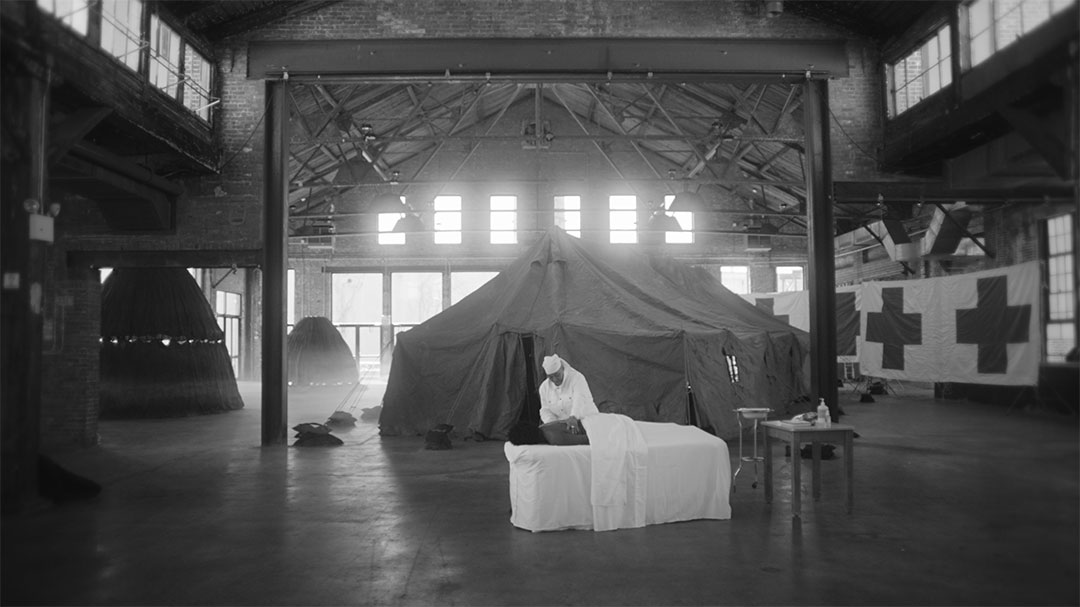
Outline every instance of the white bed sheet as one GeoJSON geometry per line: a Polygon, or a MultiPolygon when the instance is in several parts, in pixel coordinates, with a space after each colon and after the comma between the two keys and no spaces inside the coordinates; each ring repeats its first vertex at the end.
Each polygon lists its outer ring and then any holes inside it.
{"type": "MultiPolygon", "coordinates": [[[[700,519],[731,519],[729,499],[731,470],[728,447],[724,441],[695,427],[675,424],[637,421],[637,425],[648,446],[646,525],[700,519]]],[[[517,527],[532,531],[571,529],[593,529],[593,511],[591,501],[591,446],[514,445],[507,441],[504,451],[510,466],[509,480],[512,511],[511,523],[517,527]]]]}

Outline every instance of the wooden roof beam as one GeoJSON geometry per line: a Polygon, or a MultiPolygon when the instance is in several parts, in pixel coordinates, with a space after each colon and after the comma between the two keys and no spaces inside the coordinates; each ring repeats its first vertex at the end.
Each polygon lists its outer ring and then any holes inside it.
{"type": "Polygon", "coordinates": [[[833,181],[833,203],[876,203],[880,194],[887,203],[916,204],[920,203],[965,201],[970,204],[1014,202],[1042,202],[1050,200],[1073,200],[1072,186],[1067,184],[1057,187],[1049,187],[1044,185],[1024,186],[1008,189],[998,187],[974,188],[950,188],[945,181],[833,181]]]}

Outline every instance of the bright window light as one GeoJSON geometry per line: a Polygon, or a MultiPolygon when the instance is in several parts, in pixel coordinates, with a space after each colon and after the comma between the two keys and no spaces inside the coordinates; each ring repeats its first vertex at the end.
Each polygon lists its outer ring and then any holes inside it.
{"type": "Polygon", "coordinates": [[[490,243],[495,244],[517,244],[517,196],[495,195],[490,197],[490,243]]]}
{"type": "Polygon", "coordinates": [[[404,217],[405,213],[378,213],[378,243],[381,245],[405,245],[405,233],[397,233],[393,231],[398,221],[404,217]]]}
{"type": "Polygon", "coordinates": [[[211,107],[211,96],[210,92],[211,84],[212,64],[189,45],[185,45],[185,54],[183,88],[183,103],[186,108],[204,120],[209,122],[211,107]]]}
{"type": "Polygon", "coordinates": [[[1074,276],[1074,265],[1075,236],[1072,226],[1073,215],[1069,214],[1046,220],[1047,256],[1047,289],[1046,357],[1048,362],[1064,362],[1067,353],[1077,345],[1077,337],[1075,333],[1076,305],[1076,286],[1074,276]]]}
{"type": "Polygon", "coordinates": [[[462,240],[462,212],[462,200],[460,196],[436,196],[433,201],[434,213],[434,244],[460,244],[462,240]]]}
{"type": "Polygon", "coordinates": [[[119,60],[131,70],[138,71],[140,58],[143,3],[139,0],[103,0],[101,7],[101,25],[100,42],[101,48],[119,60]]]}
{"type": "Polygon", "coordinates": [[[484,271],[471,272],[469,271],[453,272],[450,275],[451,284],[450,305],[455,304],[488,282],[496,276],[498,272],[484,271]]]}
{"type": "Polygon", "coordinates": [[[946,26],[941,29],[932,37],[917,49],[897,63],[887,65],[887,84],[889,88],[889,116],[894,117],[914,106],[922,100],[950,84],[952,75],[951,66],[950,28],[946,26]]]}
{"type": "Polygon", "coordinates": [[[724,287],[737,294],[746,294],[750,293],[749,270],[747,266],[721,266],[721,282],[724,287]]]}
{"type": "Polygon", "coordinates": [[[150,39],[151,51],[149,78],[151,83],[174,99],[179,99],[180,84],[181,40],[179,35],[155,15],[151,15],[150,39]]]}
{"type": "Polygon", "coordinates": [[[609,199],[609,242],[614,243],[637,243],[637,197],[632,195],[611,195],[609,199]]]}
{"type": "Polygon", "coordinates": [[[802,291],[804,287],[803,268],[798,266],[777,266],[775,270],[776,274],[778,292],[793,292],[802,291]]]}
{"type": "MultiPolygon", "coordinates": [[[[669,231],[665,232],[665,242],[668,244],[692,244],[694,241],[694,213],[691,211],[668,211],[668,214],[676,219],[683,231],[669,231]]],[[[664,196],[664,208],[669,209],[675,197],[672,193],[664,196]]]]}
{"type": "Polygon", "coordinates": [[[580,196],[554,196],[554,221],[555,225],[565,230],[568,234],[580,238],[581,221],[580,200],[580,196]]]}
{"type": "Polygon", "coordinates": [[[64,24],[81,35],[86,36],[88,31],[89,13],[89,0],[37,0],[38,7],[43,11],[52,15],[64,24]]]}
{"type": "Polygon", "coordinates": [[[1075,0],[976,0],[966,6],[971,67],[977,65],[1050,19],[1054,14],[1063,10],[1075,2],[1075,0]]]}

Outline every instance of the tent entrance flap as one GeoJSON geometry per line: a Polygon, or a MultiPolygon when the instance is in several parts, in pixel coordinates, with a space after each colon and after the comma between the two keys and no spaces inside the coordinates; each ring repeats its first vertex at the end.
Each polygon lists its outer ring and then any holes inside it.
{"type": "Polygon", "coordinates": [[[524,422],[529,422],[536,426],[540,426],[540,404],[538,390],[540,379],[534,353],[534,340],[532,334],[521,334],[520,340],[525,366],[526,391],[519,421],[524,422]]]}
{"type": "Polygon", "coordinates": [[[691,426],[700,427],[699,417],[696,410],[696,404],[692,387],[688,383],[687,388],[687,418],[686,423],[691,426]]]}

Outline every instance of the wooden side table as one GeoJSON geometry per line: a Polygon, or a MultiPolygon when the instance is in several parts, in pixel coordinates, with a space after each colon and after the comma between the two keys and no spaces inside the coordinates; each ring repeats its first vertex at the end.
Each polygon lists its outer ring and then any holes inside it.
{"type": "Polygon", "coordinates": [[[765,433],[765,495],[767,504],[772,502],[773,485],[772,439],[776,438],[790,445],[792,464],[792,517],[798,519],[801,515],[801,460],[800,451],[801,445],[808,442],[812,444],[812,495],[815,500],[820,499],[820,444],[826,442],[839,443],[843,445],[847,494],[846,505],[849,515],[853,510],[853,449],[854,427],[849,425],[835,424],[827,428],[815,426],[794,428],[785,426],[780,421],[766,421],[761,424],[765,433]]]}

